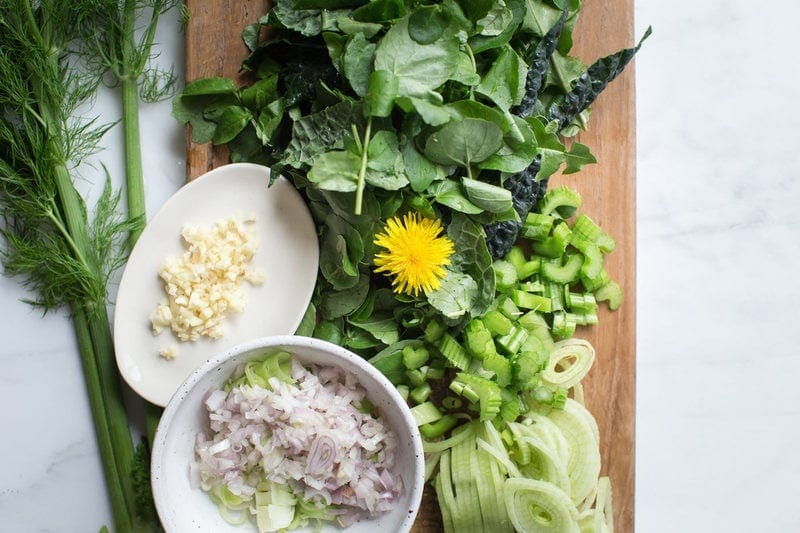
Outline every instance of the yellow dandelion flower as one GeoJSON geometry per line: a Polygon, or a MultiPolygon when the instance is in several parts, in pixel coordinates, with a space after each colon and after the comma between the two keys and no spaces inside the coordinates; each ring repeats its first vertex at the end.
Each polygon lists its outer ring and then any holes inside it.
{"type": "Polygon", "coordinates": [[[383,272],[393,277],[392,285],[395,292],[417,296],[421,289],[426,294],[440,286],[441,279],[446,275],[444,266],[450,264],[450,257],[455,250],[452,241],[445,236],[439,236],[442,230],[441,221],[417,216],[416,212],[404,215],[402,220],[398,217],[389,218],[383,232],[375,236],[374,244],[386,250],[375,255],[374,260],[376,267],[375,272],[383,272]]]}

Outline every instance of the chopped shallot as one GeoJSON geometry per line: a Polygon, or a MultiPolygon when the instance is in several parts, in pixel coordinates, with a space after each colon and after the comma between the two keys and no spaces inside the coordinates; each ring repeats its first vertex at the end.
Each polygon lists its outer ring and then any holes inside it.
{"type": "Polygon", "coordinates": [[[246,385],[235,386],[228,391],[216,390],[207,395],[205,405],[209,419],[210,434],[198,434],[196,441],[196,460],[191,466],[191,478],[194,485],[208,491],[222,484],[234,495],[245,501],[251,500],[262,482],[286,484],[298,499],[311,502],[318,508],[326,507],[343,527],[364,518],[373,517],[392,509],[402,490],[402,480],[393,472],[397,443],[395,435],[379,417],[359,409],[367,394],[354,376],[334,367],[305,367],[292,358],[291,365],[292,384],[271,376],[268,380],[269,388],[246,385]]]}

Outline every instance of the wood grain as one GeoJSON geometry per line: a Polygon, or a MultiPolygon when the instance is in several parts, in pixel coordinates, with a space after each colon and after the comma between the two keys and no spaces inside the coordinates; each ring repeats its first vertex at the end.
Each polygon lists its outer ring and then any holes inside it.
{"type": "MultiPolygon", "coordinates": [[[[597,419],[600,430],[603,472],[611,477],[613,483],[616,530],[624,533],[633,531],[634,514],[635,290],[635,101],[633,67],[629,66],[625,73],[609,86],[594,105],[588,131],[581,134],[577,140],[589,146],[599,162],[574,175],[554,178],[551,185],[568,184],[580,190],[584,201],[582,211],[588,214],[617,240],[617,248],[607,259],[608,274],[622,285],[625,295],[624,305],[613,314],[601,308],[598,327],[584,329],[576,334],[591,341],[597,350],[597,361],[585,384],[587,405],[597,419]]],[[[186,31],[186,76],[188,81],[202,77],[224,75],[241,81],[239,68],[246,51],[240,36],[243,27],[256,21],[269,8],[266,0],[213,1],[187,0],[190,16],[186,31]]],[[[602,56],[633,45],[633,0],[585,0],[582,13],[576,29],[574,53],[589,63],[602,56]]],[[[187,179],[192,179],[213,168],[229,162],[226,150],[192,143],[187,134],[187,179]]],[[[425,502],[419,513],[415,531],[440,531],[441,523],[432,491],[426,491],[425,502]]]]}

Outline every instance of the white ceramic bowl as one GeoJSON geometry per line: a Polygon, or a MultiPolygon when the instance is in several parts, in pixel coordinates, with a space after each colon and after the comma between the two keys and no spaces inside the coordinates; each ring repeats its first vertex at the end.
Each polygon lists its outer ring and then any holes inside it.
{"type": "MultiPolygon", "coordinates": [[[[226,533],[248,531],[247,526],[233,526],[223,520],[216,506],[205,492],[190,486],[189,465],[194,458],[195,437],[208,423],[203,399],[210,390],[220,388],[240,364],[263,356],[265,352],[283,350],[290,352],[302,363],[337,366],[358,377],[370,400],[398,436],[398,449],[395,470],[403,479],[404,490],[394,510],[375,519],[361,521],[344,530],[353,533],[372,533],[378,531],[395,533],[410,531],[421,501],[424,482],[424,460],[421,437],[408,407],[393,385],[376,369],[362,358],[344,348],[321,340],[297,336],[270,336],[243,343],[209,360],[190,375],[169,402],[161,418],[153,445],[151,471],[153,495],[161,522],[167,533],[200,532],[226,533]]],[[[338,527],[326,525],[322,531],[343,531],[338,527]]],[[[313,531],[311,527],[297,531],[313,531]]]]}

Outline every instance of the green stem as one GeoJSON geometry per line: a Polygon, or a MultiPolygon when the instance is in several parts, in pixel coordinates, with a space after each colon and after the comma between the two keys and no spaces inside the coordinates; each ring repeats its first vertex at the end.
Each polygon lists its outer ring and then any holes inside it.
{"type": "Polygon", "coordinates": [[[102,464],[115,523],[116,531],[131,531],[132,527],[130,512],[122,485],[120,474],[117,467],[115,452],[112,444],[105,404],[95,358],[95,354],[88,322],[85,312],[80,309],[73,309],[72,319],[77,338],[81,362],[89,398],[90,408],[92,415],[102,464]]]}
{"type": "Polygon", "coordinates": [[[117,470],[121,480],[122,490],[128,505],[129,513],[134,517],[136,512],[134,505],[135,501],[131,475],[134,462],[134,447],[124,403],[124,399],[118,373],[114,354],[112,337],[105,305],[101,304],[92,309],[89,322],[89,328],[94,348],[96,365],[100,381],[101,393],[105,401],[106,412],[111,440],[115,455],[117,470]]]}
{"type": "Polygon", "coordinates": [[[361,152],[361,163],[358,176],[356,193],[355,198],[355,208],[354,212],[356,215],[360,215],[363,201],[363,192],[365,184],[365,176],[368,159],[368,151],[371,133],[372,117],[370,116],[367,121],[361,152]]]}
{"type": "MultiPolygon", "coordinates": [[[[126,77],[121,80],[122,92],[122,120],[124,135],[127,198],[129,218],[142,221],[146,218],[146,213],[139,123],[138,106],[139,99],[136,79],[126,77]]],[[[141,234],[143,224],[137,224],[131,231],[129,238],[129,244],[131,249],[141,234]]]]}

